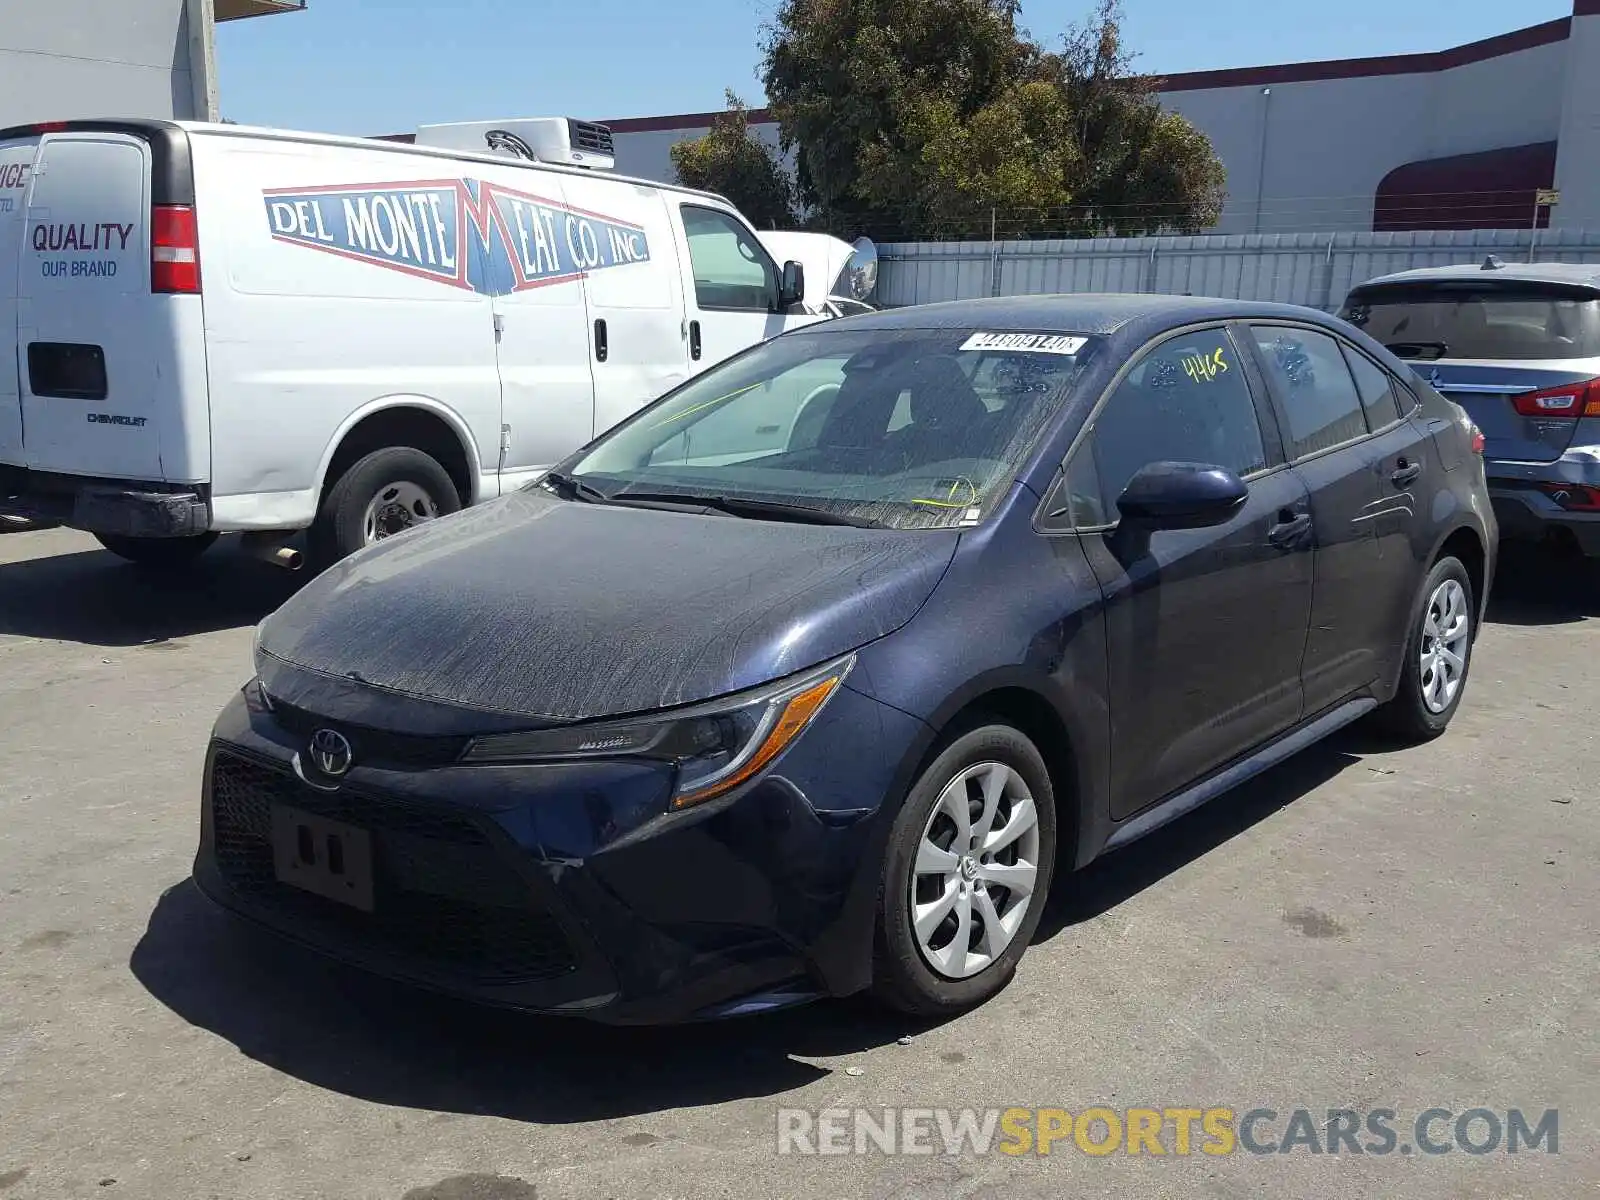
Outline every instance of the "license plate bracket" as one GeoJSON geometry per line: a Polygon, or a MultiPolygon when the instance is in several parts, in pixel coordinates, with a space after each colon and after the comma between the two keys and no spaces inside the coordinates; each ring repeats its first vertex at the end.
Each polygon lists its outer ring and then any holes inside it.
{"type": "Polygon", "coordinates": [[[366,912],[374,912],[375,902],[372,839],[370,831],[286,806],[276,805],[272,807],[272,837],[275,877],[281,882],[366,912]]]}

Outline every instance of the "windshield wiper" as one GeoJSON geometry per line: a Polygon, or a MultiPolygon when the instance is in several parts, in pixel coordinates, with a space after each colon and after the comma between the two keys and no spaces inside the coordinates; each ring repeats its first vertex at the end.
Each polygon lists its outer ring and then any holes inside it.
{"type": "Polygon", "coordinates": [[[1398,341],[1385,344],[1385,348],[1401,358],[1414,358],[1432,361],[1445,357],[1449,352],[1448,344],[1436,341],[1398,341]]]}
{"type": "Polygon", "coordinates": [[[609,502],[623,504],[633,501],[645,504],[666,503],[700,506],[740,517],[761,518],[799,523],[881,529],[886,527],[883,523],[866,518],[802,505],[773,501],[683,492],[625,490],[608,498],[609,502]]]}
{"type": "Polygon", "coordinates": [[[552,471],[542,477],[541,482],[548,484],[566,498],[583,502],[603,504],[610,502],[607,494],[592,485],[567,475],[552,471]]]}

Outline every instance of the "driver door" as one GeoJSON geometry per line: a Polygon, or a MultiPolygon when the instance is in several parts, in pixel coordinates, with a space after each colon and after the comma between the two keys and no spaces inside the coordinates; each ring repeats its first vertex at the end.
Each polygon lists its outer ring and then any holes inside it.
{"type": "Polygon", "coordinates": [[[790,329],[827,319],[802,312],[778,312],[780,269],[751,230],[735,214],[716,208],[686,203],[679,206],[680,261],[689,266],[684,334],[691,376],[755,344],[790,329]]]}
{"type": "Polygon", "coordinates": [[[1069,463],[1064,483],[1071,496],[1073,519],[1103,594],[1110,688],[1113,813],[1119,820],[1185,787],[1297,723],[1303,712],[1301,667],[1311,612],[1313,546],[1308,492],[1294,471],[1283,467],[1271,411],[1257,400],[1243,360],[1226,327],[1180,333],[1148,349],[1106,399],[1069,463]],[[1156,531],[1144,539],[1128,536],[1118,525],[1117,499],[1136,471],[1158,461],[1185,461],[1226,467],[1248,483],[1248,499],[1225,524],[1210,528],[1156,531]]]}

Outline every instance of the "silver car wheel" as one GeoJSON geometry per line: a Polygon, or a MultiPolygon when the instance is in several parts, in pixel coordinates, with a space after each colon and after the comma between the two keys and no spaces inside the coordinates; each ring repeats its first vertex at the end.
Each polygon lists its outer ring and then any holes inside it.
{"type": "Polygon", "coordinates": [[[1448,710],[1456,699],[1466,675],[1471,629],[1471,617],[1465,589],[1457,579],[1447,579],[1438,586],[1430,598],[1425,613],[1420,654],[1420,691],[1424,704],[1431,713],[1440,714],[1448,710]]]}
{"type": "Polygon", "coordinates": [[[438,505],[434,498],[420,486],[408,481],[397,481],[378,489],[365,512],[363,526],[364,544],[370,545],[422,522],[438,517],[438,505]]]}
{"type": "Polygon", "coordinates": [[[981,973],[1007,950],[1033,902],[1040,854],[1039,820],[1033,797],[1019,773],[1003,763],[988,761],[966,768],[946,785],[926,822],[912,871],[908,900],[911,931],[925,961],[938,974],[949,979],[966,979],[981,973]]]}

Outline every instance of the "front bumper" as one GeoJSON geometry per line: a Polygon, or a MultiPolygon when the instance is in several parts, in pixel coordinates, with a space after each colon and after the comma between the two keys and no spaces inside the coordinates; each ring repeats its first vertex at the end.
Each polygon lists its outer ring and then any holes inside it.
{"type": "Polygon", "coordinates": [[[920,722],[845,687],[764,777],[702,810],[669,814],[670,768],[635,762],[470,767],[427,762],[428,739],[401,739],[327,719],[356,745],[358,764],[331,793],[297,778],[293,757],[306,748],[307,720],[254,710],[237,696],[219,719],[207,760],[201,839],[193,874],[202,891],[222,906],[308,946],[372,972],[476,1001],[622,1023],[697,1020],[859,990],[869,982],[877,888],[897,747],[909,751],[922,734],[920,722]],[[370,914],[280,883],[274,873],[270,835],[272,806],[284,805],[369,830],[373,841],[375,904],[370,914]]]}
{"type": "Polygon", "coordinates": [[[210,510],[205,487],[95,478],[36,471],[0,465],[0,513],[102,534],[142,538],[168,538],[198,536],[210,528],[210,510]]]}

